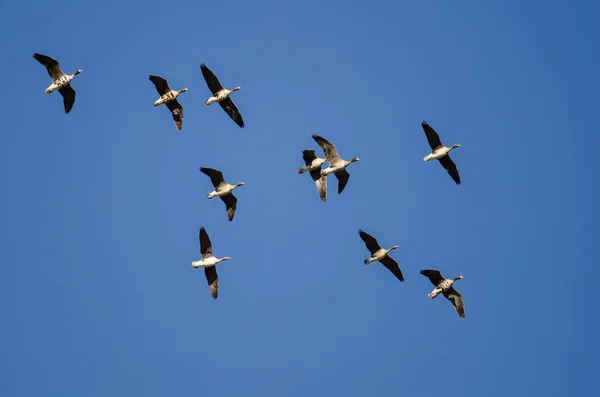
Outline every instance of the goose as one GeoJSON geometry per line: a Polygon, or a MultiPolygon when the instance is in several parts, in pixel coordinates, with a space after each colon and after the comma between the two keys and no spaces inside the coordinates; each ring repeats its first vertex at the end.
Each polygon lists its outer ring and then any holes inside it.
{"type": "Polygon", "coordinates": [[[46,95],[58,90],[63,97],[63,101],[65,113],[69,113],[74,105],[76,93],[74,89],[71,87],[70,83],[76,75],[81,73],[82,69],[77,69],[73,74],[69,75],[65,74],[61,69],[58,61],[48,56],[36,53],[32,55],[39,63],[46,67],[48,73],[53,83],[45,90],[46,95]]]}
{"type": "Polygon", "coordinates": [[[156,89],[160,96],[160,98],[154,102],[153,106],[155,107],[160,105],[165,104],[172,114],[175,125],[177,130],[181,130],[183,118],[183,106],[177,101],[177,97],[183,92],[189,91],[187,88],[182,88],[181,90],[177,91],[170,89],[166,80],[162,77],[150,75],[149,80],[154,84],[156,89]]]}
{"type": "Polygon", "coordinates": [[[351,159],[350,161],[342,160],[338,154],[335,145],[324,138],[313,133],[312,137],[322,149],[329,164],[329,167],[321,170],[321,175],[326,176],[333,173],[338,178],[338,194],[341,194],[348,182],[350,176],[346,169],[347,166],[352,163],[361,160],[356,157],[351,159]]]}
{"type": "Polygon", "coordinates": [[[201,227],[199,232],[200,250],[202,258],[201,260],[192,262],[192,268],[204,267],[209,289],[214,300],[218,298],[218,276],[216,270],[216,264],[223,261],[229,260],[232,258],[228,257],[216,258],[213,254],[211,241],[204,227],[201,227]]]}
{"type": "Polygon", "coordinates": [[[378,261],[384,265],[389,270],[402,282],[404,281],[403,275],[396,261],[388,255],[390,251],[397,249],[399,245],[395,245],[388,249],[381,248],[376,239],[367,233],[360,229],[359,230],[359,235],[364,242],[367,248],[371,253],[370,258],[364,260],[365,265],[378,261]]]}
{"type": "Polygon", "coordinates": [[[461,184],[460,177],[456,165],[449,156],[449,152],[455,148],[462,146],[459,144],[455,144],[450,147],[446,147],[442,145],[440,138],[436,131],[424,121],[421,124],[426,136],[432,151],[431,153],[424,157],[424,161],[427,162],[436,158],[452,178],[458,186],[461,184]]]}
{"type": "Polygon", "coordinates": [[[203,76],[209,88],[213,95],[205,101],[206,106],[218,101],[223,109],[229,116],[240,128],[244,128],[245,125],[241,115],[238,109],[231,99],[230,96],[233,92],[241,89],[241,87],[237,86],[230,90],[224,88],[211,70],[203,63],[200,67],[203,76]]]}
{"type": "Polygon", "coordinates": [[[230,185],[224,180],[222,172],[214,169],[201,167],[199,170],[206,175],[210,177],[212,183],[215,188],[216,189],[207,195],[208,199],[216,197],[220,197],[222,201],[226,204],[227,213],[229,221],[233,220],[237,204],[237,198],[232,193],[233,189],[246,183],[240,182],[234,185],[230,185]]]}
{"type": "Polygon", "coordinates": [[[324,202],[326,201],[327,185],[327,181],[326,176],[321,175],[321,166],[327,160],[324,158],[320,158],[315,155],[315,150],[311,149],[309,150],[305,150],[302,152],[305,163],[305,167],[298,168],[298,173],[301,174],[308,171],[316,185],[317,189],[320,199],[324,202]]]}
{"type": "Polygon", "coordinates": [[[430,282],[435,286],[434,290],[427,295],[432,299],[441,293],[452,303],[459,316],[464,319],[465,317],[463,300],[461,294],[453,288],[454,282],[464,277],[459,275],[452,279],[448,279],[443,277],[438,270],[428,269],[430,270],[421,270],[419,273],[429,278],[430,282]]]}

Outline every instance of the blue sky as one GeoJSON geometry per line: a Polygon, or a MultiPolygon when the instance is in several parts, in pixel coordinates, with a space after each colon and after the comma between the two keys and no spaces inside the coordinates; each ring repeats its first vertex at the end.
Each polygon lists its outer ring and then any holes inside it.
{"type": "Polygon", "coordinates": [[[464,396],[588,395],[600,385],[595,373],[599,329],[595,275],[598,213],[597,162],[592,156],[597,146],[599,4],[591,1],[413,2],[274,2],[116,2],[28,2],[0,1],[3,94],[0,98],[2,152],[0,319],[0,395],[5,396],[332,396],[432,396],[441,384],[464,396]],[[303,149],[316,148],[313,132],[333,141],[343,158],[361,157],[347,169],[352,176],[342,196],[335,194],[335,179],[330,177],[328,201],[321,204],[310,176],[297,174],[303,149]],[[50,81],[43,67],[32,58],[34,51],[57,58],[66,72],[83,69],[72,83],[78,97],[71,113],[65,116],[59,94],[43,94],[50,81]],[[204,106],[209,93],[198,66],[204,61],[227,87],[242,86],[233,96],[247,126],[240,130],[217,105],[204,106]],[[457,187],[439,164],[422,162],[429,148],[419,123],[424,119],[437,130],[445,144],[461,143],[452,155],[464,183],[457,187]],[[207,228],[216,255],[233,258],[219,266],[220,296],[212,300],[202,270],[190,267],[199,258],[198,227],[207,228]],[[446,299],[426,297],[433,287],[418,270],[435,267],[447,276],[464,275],[456,285],[465,300],[466,320],[460,320],[446,299]],[[247,182],[236,190],[238,209],[233,223],[227,221],[223,202],[205,198],[213,188],[198,167],[220,168],[229,182],[247,182]],[[385,246],[400,245],[394,254],[407,280],[400,284],[381,264],[362,265],[369,254],[358,235],[358,227],[372,234],[385,246]],[[185,112],[182,132],[176,131],[168,109],[151,107],[158,97],[148,75],[164,76],[173,88],[190,88],[179,97],[185,112]]]}

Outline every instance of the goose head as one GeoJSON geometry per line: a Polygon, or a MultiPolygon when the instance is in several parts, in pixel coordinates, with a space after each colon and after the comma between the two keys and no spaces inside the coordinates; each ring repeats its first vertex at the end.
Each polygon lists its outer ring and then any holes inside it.
{"type": "Polygon", "coordinates": [[[73,74],[73,76],[80,74],[82,71],[81,69],[77,69],[73,74]]]}
{"type": "Polygon", "coordinates": [[[360,158],[356,157],[354,159],[353,157],[350,161],[350,163],[360,161],[360,158]]]}
{"type": "Polygon", "coordinates": [[[463,276],[461,275],[459,275],[455,277],[454,280],[455,281],[461,279],[463,279],[463,276]]]}
{"type": "Polygon", "coordinates": [[[451,146],[450,149],[451,150],[458,147],[462,147],[461,146],[460,144],[455,144],[451,146]]]}
{"type": "Polygon", "coordinates": [[[183,88],[178,92],[180,93],[188,91],[188,88],[183,88]]]}
{"type": "Polygon", "coordinates": [[[391,250],[389,251],[394,250],[400,247],[397,245],[395,245],[391,247],[390,249],[391,250]]]}
{"type": "Polygon", "coordinates": [[[231,91],[233,91],[231,92],[241,90],[241,87],[239,86],[234,87],[231,91]]]}
{"type": "Polygon", "coordinates": [[[236,187],[239,186],[245,185],[245,182],[239,182],[235,185],[236,187]]]}
{"type": "Polygon", "coordinates": [[[232,259],[229,257],[224,257],[219,260],[221,261],[226,261],[232,259]]]}

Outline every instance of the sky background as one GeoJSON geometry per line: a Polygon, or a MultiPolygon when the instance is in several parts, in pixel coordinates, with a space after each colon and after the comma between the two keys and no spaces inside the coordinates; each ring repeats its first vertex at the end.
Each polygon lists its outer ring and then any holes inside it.
{"type": "Polygon", "coordinates": [[[599,323],[596,267],[598,235],[597,113],[600,62],[598,52],[600,3],[592,1],[347,1],[343,2],[299,1],[60,2],[0,0],[3,94],[0,98],[1,171],[0,396],[433,396],[444,386],[461,396],[591,396],[600,385],[597,369],[599,323]],[[347,169],[352,176],[343,194],[336,195],[337,180],[330,176],[327,204],[321,203],[309,175],[298,175],[303,149],[319,149],[311,137],[314,132],[334,142],[343,158],[361,157],[347,169]],[[66,116],[59,93],[43,94],[51,79],[32,55],[35,51],[56,58],[67,73],[82,69],[72,84],[78,95],[72,111],[66,116]],[[232,95],[247,125],[242,131],[218,105],[204,106],[210,94],[198,67],[204,61],[226,87],[243,87],[232,95]],[[457,187],[439,164],[421,160],[431,151],[419,123],[424,119],[437,130],[446,145],[461,144],[452,154],[463,183],[457,187]],[[198,228],[208,229],[215,255],[233,258],[217,266],[221,291],[216,301],[211,298],[203,270],[190,267],[199,258],[198,228]],[[418,270],[437,268],[447,277],[464,276],[455,286],[465,300],[466,320],[461,320],[444,296],[429,300],[432,285],[418,270]],[[223,202],[205,197],[214,188],[198,167],[220,168],[229,183],[247,182],[235,191],[239,205],[233,222],[228,222],[223,202]],[[406,277],[402,284],[380,264],[363,265],[369,254],[356,232],[361,227],[385,246],[400,245],[393,253],[406,277]],[[183,131],[177,131],[167,108],[151,106],[158,97],[148,74],[165,77],[173,89],[190,88],[179,97],[184,109],[183,131]]]}

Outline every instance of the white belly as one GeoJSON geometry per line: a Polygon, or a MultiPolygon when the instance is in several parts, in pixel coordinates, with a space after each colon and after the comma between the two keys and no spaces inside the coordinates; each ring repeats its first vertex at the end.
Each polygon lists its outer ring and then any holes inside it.
{"type": "Polygon", "coordinates": [[[232,191],[230,190],[226,190],[218,192],[216,190],[209,193],[207,197],[210,199],[216,197],[220,197],[230,193],[232,191]]]}
{"type": "Polygon", "coordinates": [[[192,262],[192,267],[196,268],[201,267],[210,267],[215,266],[217,262],[217,258],[215,257],[211,257],[209,258],[203,259],[199,261],[196,261],[192,262]]]}

